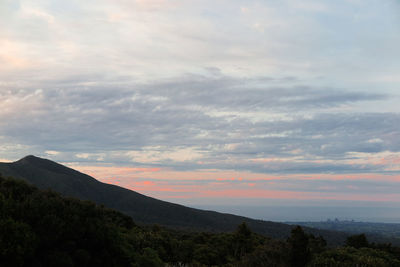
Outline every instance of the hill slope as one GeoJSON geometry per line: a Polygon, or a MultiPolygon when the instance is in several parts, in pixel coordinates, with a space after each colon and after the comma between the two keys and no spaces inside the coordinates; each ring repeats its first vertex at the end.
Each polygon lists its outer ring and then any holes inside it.
{"type": "Polygon", "coordinates": [[[117,211],[96,205],[92,202],[65,197],[52,191],[40,190],[20,179],[4,178],[0,174],[0,267],[63,266],[127,266],[136,267],[151,266],[155,267],[168,266],[277,266],[285,267],[294,266],[400,266],[400,249],[383,244],[378,245],[370,244],[365,240],[360,240],[359,236],[350,237],[352,241],[350,246],[328,249],[323,239],[305,234],[301,227],[295,227],[287,241],[274,240],[254,233],[244,224],[239,225],[234,233],[214,233],[179,231],[160,227],[139,226],[128,216],[117,211]]]}
{"type": "MultiPolygon", "coordinates": [[[[39,158],[32,156],[28,156],[20,160],[12,163],[0,163],[0,172],[5,176],[12,176],[16,178],[20,178],[42,189],[51,189],[64,195],[74,197],[85,200],[90,200],[108,207],[122,212],[130,216],[137,222],[147,224],[158,224],[171,227],[185,229],[193,229],[205,231],[233,231],[241,222],[246,222],[251,229],[255,232],[277,238],[286,238],[289,234],[293,226],[281,223],[262,221],[234,215],[196,209],[155,199],[121,187],[100,182],[93,178],[87,175],[49,160],[39,158]]],[[[306,231],[317,235],[322,234],[330,244],[342,244],[346,237],[346,234],[338,232],[305,228],[306,231]]]]}

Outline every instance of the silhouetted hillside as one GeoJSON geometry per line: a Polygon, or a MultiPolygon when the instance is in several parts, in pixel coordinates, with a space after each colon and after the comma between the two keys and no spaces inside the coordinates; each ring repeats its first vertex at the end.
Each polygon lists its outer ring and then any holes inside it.
{"type": "MultiPolygon", "coordinates": [[[[122,212],[130,216],[138,223],[151,224],[157,224],[180,229],[189,229],[205,231],[233,231],[240,223],[245,222],[254,232],[276,238],[286,238],[290,233],[292,226],[286,224],[252,219],[234,215],[196,209],[155,199],[121,187],[100,182],[93,178],[87,175],[49,160],[39,158],[32,156],[28,156],[20,160],[12,163],[0,163],[0,172],[5,176],[11,176],[23,179],[32,184],[42,189],[52,189],[66,196],[70,196],[85,200],[90,200],[108,207],[122,212]]],[[[316,235],[323,235],[329,244],[342,244],[346,238],[346,234],[339,232],[306,228],[305,231],[316,235]]]]}
{"type": "Polygon", "coordinates": [[[50,190],[40,190],[20,179],[4,178],[0,174],[0,267],[38,267],[101,266],[113,267],[128,266],[133,267],[192,266],[202,267],[211,266],[235,266],[239,267],[258,266],[304,267],[309,266],[400,266],[400,249],[387,244],[370,244],[364,234],[347,237],[346,247],[327,248],[325,239],[305,233],[300,226],[294,227],[286,241],[272,239],[255,233],[244,223],[238,225],[235,231],[228,233],[219,233],[184,231],[173,230],[157,226],[137,226],[130,217],[119,212],[94,204],[93,202],[64,197],[50,190]]]}

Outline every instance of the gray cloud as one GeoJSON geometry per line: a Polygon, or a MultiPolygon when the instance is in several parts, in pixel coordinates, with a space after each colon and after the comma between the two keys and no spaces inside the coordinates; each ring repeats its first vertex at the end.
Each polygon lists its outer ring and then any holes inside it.
{"type": "Polygon", "coordinates": [[[384,98],[388,97],[382,94],[361,92],[357,93],[344,91],[339,89],[326,87],[320,88],[315,88],[307,86],[280,86],[287,78],[275,79],[267,77],[263,78],[241,79],[224,76],[218,77],[213,79],[205,76],[189,76],[179,80],[152,85],[146,88],[149,94],[153,94],[162,95],[171,99],[175,104],[188,105],[199,105],[222,110],[238,110],[243,111],[266,110],[283,111],[316,108],[325,108],[338,106],[361,101],[373,101],[386,99],[384,98]]]}
{"type": "Polygon", "coordinates": [[[99,158],[117,164],[132,162],[184,169],[213,168],[247,170],[258,172],[303,173],[334,172],[363,172],[384,171],[385,166],[357,163],[351,165],[349,153],[379,153],[387,151],[400,152],[399,134],[400,115],[396,113],[370,113],[355,111],[338,112],[342,106],[347,107],[368,101],[384,101],[388,95],[351,92],[347,90],[288,85],[285,80],[266,78],[240,79],[218,74],[215,78],[190,75],[170,81],[143,84],[105,79],[99,81],[100,77],[74,77],[57,81],[42,82],[42,89],[8,89],[2,99],[7,107],[0,114],[0,133],[5,143],[22,145],[40,153],[47,150],[62,151],[69,162],[78,153],[94,154],[81,160],[93,161],[99,158]],[[196,155],[181,162],[167,155],[187,148],[196,155]],[[159,160],[142,162],[137,153],[145,154],[150,152],[160,156],[159,160]],[[97,80],[96,84],[90,84],[90,79],[97,80]],[[133,151],[137,152],[134,157],[128,155],[133,151]],[[266,158],[272,160],[262,162],[266,158]]]}

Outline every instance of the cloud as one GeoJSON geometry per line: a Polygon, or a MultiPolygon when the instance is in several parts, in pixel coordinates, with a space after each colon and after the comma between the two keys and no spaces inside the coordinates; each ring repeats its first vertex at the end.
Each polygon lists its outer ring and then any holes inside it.
{"type": "Polygon", "coordinates": [[[51,156],[55,156],[60,154],[60,152],[51,150],[47,150],[46,152],[45,150],[45,153],[51,156]]]}
{"type": "Polygon", "coordinates": [[[150,83],[133,83],[119,84],[114,80],[101,79],[97,76],[89,77],[77,76],[59,81],[51,80],[42,83],[42,89],[9,89],[0,99],[3,108],[0,112],[0,135],[5,136],[8,142],[22,143],[38,151],[58,151],[57,160],[69,157],[74,160],[112,162],[116,164],[142,164],[190,170],[201,169],[234,169],[265,173],[369,172],[394,170],[393,167],[376,164],[363,160],[371,154],[387,151],[388,156],[400,150],[398,126],[400,119],[397,113],[364,113],[351,108],[358,103],[379,102],[385,101],[389,96],[383,94],[359,92],[332,88],[328,89],[310,86],[293,86],[284,79],[260,78],[238,78],[217,74],[215,78],[192,75],[150,83]],[[363,153],[356,162],[351,153],[363,153]],[[338,112],[343,106],[347,112],[338,112]],[[92,79],[97,81],[91,84],[92,79]]]}
{"type": "MultiPolygon", "coordinates": [[[[7,25],[0,34],[0,157],[14,160],[27,154],[41,155],[58,161],[107,167],[133,167],[165,170],[194,175],[212,169],[227,172],[237,171],[250,175],[316,175],[397,174],[400,133],[398,79],[399,61],[392,60],[399,57],[400,36],[398,28],[398,17],[393,2],[384,5],[374,1],[353,1],[321,2],[316,0],[263,2],[257,1],[128,1],[124,0],[88,2],[44,1],[6,1],[0,10],[0,24],[7,25]]],[[[345,192],[361,188],[372,188],[371,184],[346,184],[330,181],[313,186],[294,183],[292,190],[325,190],[339,188],[345,192]]],[[[157,187],[178,197],[177,188],[151,180],[156,184],[140,185],[147,189],[157,187]]],[[[273,188],[266,188],[256,194],[269,192],[273,195],[291,185],[289,181],[273,188]]],[[[259,187],[257,182],[247,181],[242,186],[248,190],[259,187]]],[[[239,186],[229,192],[238,196],[239,186]]]]}
{"type": "Polygon", "coordinates": [[[262,199],[312,199],[316,200],[331,199],[359,200],[400,201],[400,196],[398,192],[400,175],[383,175],[357,174],[352,176],[344,175],[303,175],[285,175],[277,177],[247,172],[237,172],[217,170],[212,170],[197,172],[185,172],[162,170],[154,170],[143,168],[121,168],[115,167],[111,168],[91,166],[77,166],[79,170],[95,174],[97,178],[104,182],[115,184],[154,196],[154,197],[188,199],[195,197],[227,198],[262,199]]]}
{"type": "MultiPolygon", "coordinates": [[[[399,65],[391,59],[399,55],[397,47],[399,42],[395,9],[387,5],[376,5],[373,0],[365,4],[352,4],[347,1],[340,1],[333,3],[322,3],[312,0],[302,1],[300,5],[295,1],[264,2],[254,1],[243,2],[239,1],[158,1],[120,1],[97,1],[95,6],[90,2],[40,1],[33,3],[21,0],[18,4],[6,1],[1,11],[0,22],[8,25],[7,30],[0,31],[0,38],[23,44],[22,51],[15,55],[23,55],[23,60],[37,63],[26,68],[30,76],[56,77],[66,73],[70,75],[92,72],[131,76],[139,80],[149,80],[180,75],[184,72],[200,72],[207,67],[216,67],[231,75],[246,76],[268,74],[272,76],[299,76],[317,81],[322,79],[325,83],[345,85],[350,81],[363,89],[364,80],[377,80],[384,75],[388,77],[394,76],[399,65]]],[[[15,71],[10,65],[3,70],[6,78],[15,71]]]]}

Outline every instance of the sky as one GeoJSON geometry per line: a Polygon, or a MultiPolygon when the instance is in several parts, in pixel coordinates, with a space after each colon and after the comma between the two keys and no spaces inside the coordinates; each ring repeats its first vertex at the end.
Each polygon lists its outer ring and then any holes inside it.
{"type": "Polygon", "coordinates": [[[326,205],[330,203],[370,203],[386,205],[400,204],[400,0],[263,0],[117,0],[111,1],[1,0],[0,8],[0,161],[14,161],[31,154],[53,160],[87,173],[104,182],[115,184],[158,198],[186,204],[237,204],[256,205],[306,203],[310,205],[326,205]]]}

